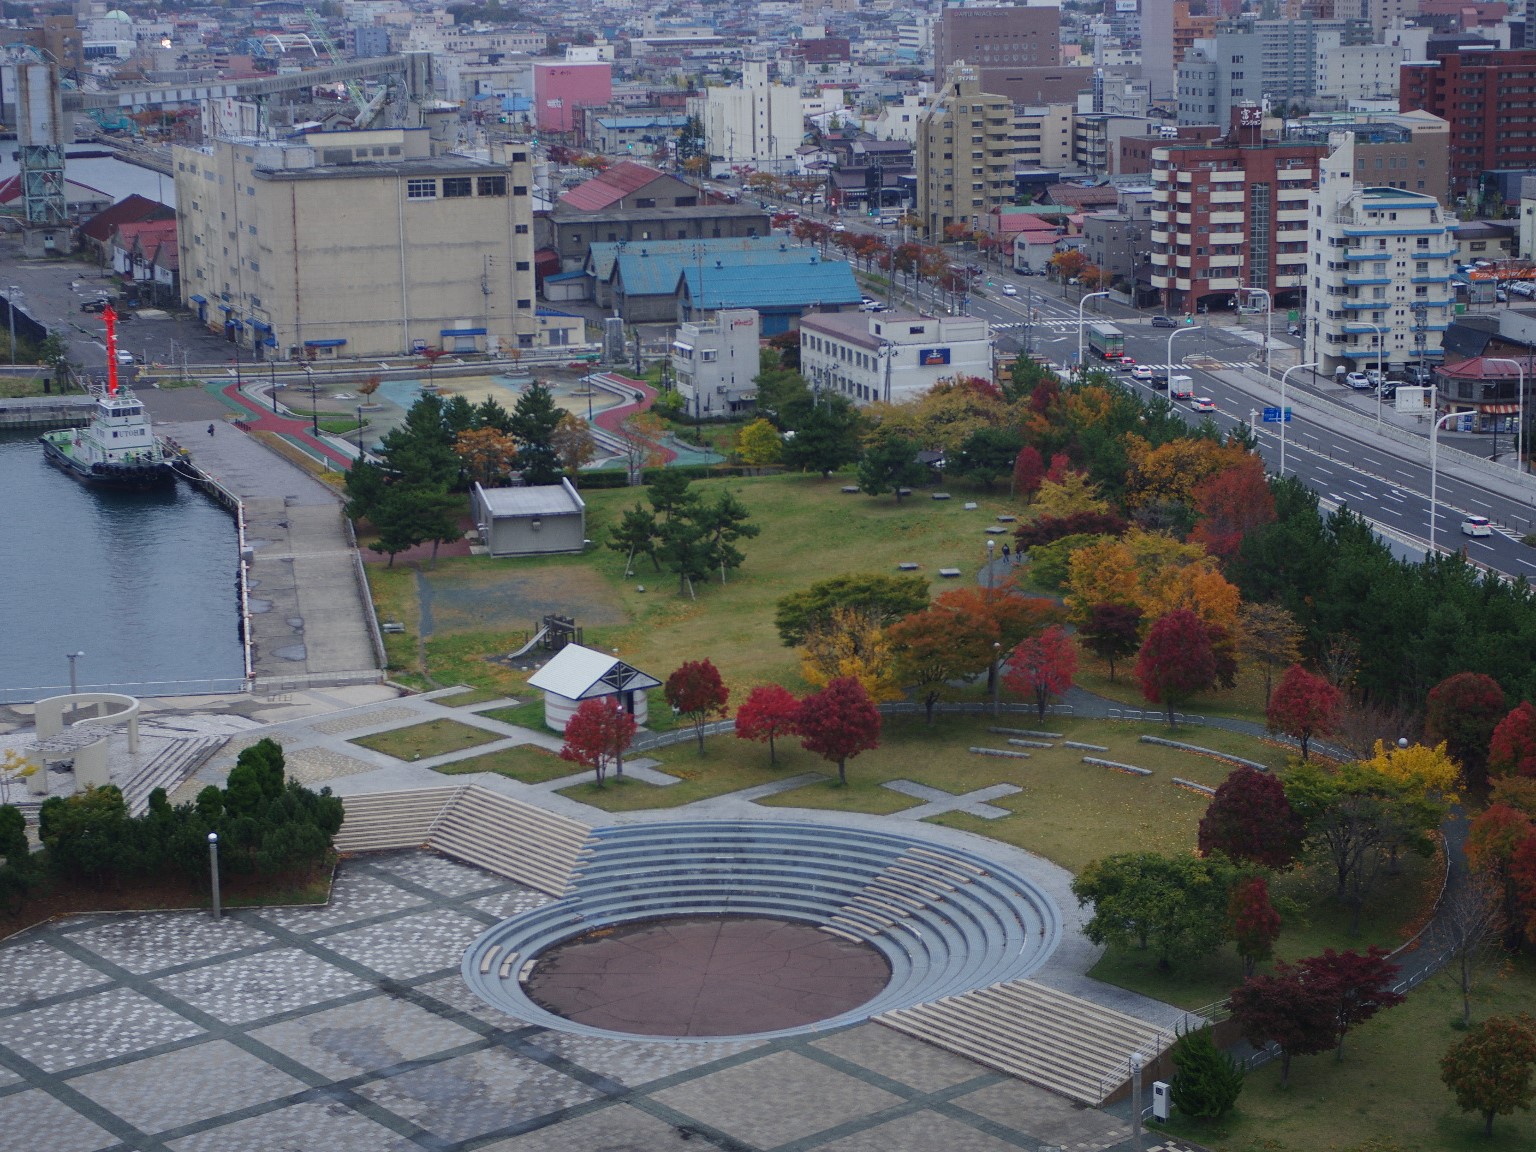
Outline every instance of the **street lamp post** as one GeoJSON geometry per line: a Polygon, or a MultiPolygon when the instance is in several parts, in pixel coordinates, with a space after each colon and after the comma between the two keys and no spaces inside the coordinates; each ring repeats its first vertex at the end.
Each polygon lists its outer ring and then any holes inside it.
{"type": "Polygon", "coordinates": [[[1167,343],[1167,370],[1170,376],[1170,390],[1171,388],[1171,376],[1174,368],[1173,353],[1173,341],[1178,336],[1203,331],[1203,327],[1199,326],[1178,328],[1170,332],[1167,343]]]}
{"type": "Polygon", "coordinates": [[[1376,425],[1379,431],[1381,420],[1382,394],[1385,382],[1383,360],[1384,328],[1371,322],[1359,321],[1361,325],[1372,329],[1377,337],[1377,346],[1376,425]]]}
{"type": "Polygon", "coordinates": [[[1287,388],[1288,378],[1291,373],[1305,369],[1314,369],[1318,366],[1318,362],[1310,362],[1293,366],[1282,373],[1281,382],[1280,458],[1279,475],[1283,479],[1285,475],[1286,461],[1286,442],[1287,388]]]}
{"type": "Polygon", "coordinates": [[[69,662],[70,693],[75,694],[78,690],[77,685],[76,664],[76,660],[86,654],[82,651],[75,651],[77,652],[66,653],[66,658],[69,662]]]}
{"type": "Polygon", "coordinates": [[[1135,1152],[1142,1152],[1143,1146],[1142,1111],[1142,1082],[1143,1056],[1138,1052],[1131,1055],[1130,1060],[1132,1099],[1131,1117],[1132,1135],[1132,1145],[1135,1152]]]}
{"type": "Polygon", "coordinates": [[[1523,414],[1524,380],[1523,365],[1511,358],[1486,358],[1485,363],[1502,363],[1514,366],[1518,373],[1517,416],[1517,471],[1524,471],[1523,444],[1524,421],[1523,414]]]}
{"type": "Polygon", "coordinates": [[[271,403],[272,411],[275,416],[278,412],[278,406],[276,393],[275,370],[275,363],[269,359],[269,396],[271,403]]]}
{"type": "Polygon", "coordinates": [[[1431,486],[1429,508],[1429,555],[1433,556],[1436,551],[1437,507],[1437,439],[1438,429],[1448,421],[1459,418],[1463,413],[1451,412],[1432,420],[1430,446],[1431,486]]]}
{"type": "Polygon", "coordinates": [[[357,444],[359,461],[363,455],[362,438],[363,422],[363,408],[360,404],[356,409],[357,421],[357,444]]]}
{"type": "Polygon", "coordinates": [[[993,642],[993,658],[991,668],[991,698],[992,714],[995,718],[999,713],[1000,662],[1001,642],[993,642]]]}
{"type": "Polygon", "coordinates": [[[1078,306],[1078,338],[1077,361],[1078,370],[1081,372],[1083,368],[1083,362],[1085,315],[1084,308],[1088,300],[1098,297],[1107,297],[1111,293],[1107,291],[1101,291],[1086,294],[1079,299],[1078,306]]]}
{"type": "Polygon", "coordinates": [[[215,920],[221,919],[219,870],[218,859],[218,842],[219,838],[217,832],[209,832],[207,836],[209,847],[211,889],[212,897],[212,915],[215,920]]]}
{"type": "Polygon", "coordinates": [[[993,567],[996,543],[994,539],[989,538],[986,542],[987,552],[987,587],[989,591],[993,589],[993,567]]]}
{"type": "Polygon", "coordinates": [[[9,355],[10,363],[13,367],[17,364],[16,355],[16,345],[15,322],[16,297],[22,292],[18,285],[9,285],[7,289],[7,312],[9,323],[9,355]]]}

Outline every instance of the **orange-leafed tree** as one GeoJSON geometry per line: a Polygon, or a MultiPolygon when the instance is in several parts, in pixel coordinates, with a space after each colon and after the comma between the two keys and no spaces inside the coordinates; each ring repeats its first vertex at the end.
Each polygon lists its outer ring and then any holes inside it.
{"type": "Polygon", "coordinates": [[[460,432],[455,439],[454,450],[469,477],[484,486],[491,487],[505,483],[517,457],[517,444],[513,437],[492,427],[484,427],[460,432]]]}
{"type": "Polygon", "coordinates": [[[996,623],[984,614],[955,610],[938,602],[925,609],[907,616],[885,630],[894,658],[894,675],[899,682],[914,687],[924,706],[927,725],[933,725],[935,706],[947,693],[952,682],[971,678],[987,668],[992,660],[999,633],[996,623]]]}

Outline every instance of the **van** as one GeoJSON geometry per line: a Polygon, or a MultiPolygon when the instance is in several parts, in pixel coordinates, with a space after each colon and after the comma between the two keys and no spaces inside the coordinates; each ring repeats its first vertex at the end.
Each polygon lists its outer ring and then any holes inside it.
{"type": "Polygon", "coordinates": [[[1180,400],[1193,398],[1194,393],[1192,376],[1184,375],[1170,375],[1169,380],[1169,394],[1172,399],[1180,400]]]}

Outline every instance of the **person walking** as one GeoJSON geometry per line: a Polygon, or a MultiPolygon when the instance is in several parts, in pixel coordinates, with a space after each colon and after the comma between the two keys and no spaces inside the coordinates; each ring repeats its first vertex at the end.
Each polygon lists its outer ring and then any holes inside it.
{"type": "Polygon", "coordinates": [[[215,434],[215,425],[212,423],[210,423],[207,429],[207,434],[212,438],[215,434]]]}
{"type": "Polygon", "coordinates": [[[1002,557],[1006,566],[1011,566],[1011,554],[1010,545],[1005,542],[1002,546],[1002,557]]]}

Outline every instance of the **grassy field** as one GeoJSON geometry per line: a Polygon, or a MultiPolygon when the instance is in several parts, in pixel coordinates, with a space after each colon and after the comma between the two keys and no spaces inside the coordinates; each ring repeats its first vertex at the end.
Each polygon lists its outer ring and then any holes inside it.
{"type": "Polygon", "coordinates": [[[561,759],[555,754],[533,745],[522,745],[438,766],[433,770],[445,775],[462,775],[483,772],[493,772],[524,783],[535,784],[570,775],[579,770],[579,766],[561,759]]]}
{"type": "Polygon", "coordinates": [[[405,761],[434,757],[502,739],[493,733],[446,718],[357,738],[350,742],[405,761]]]}
{"type": "MultiPolygon", "coordinates": [[[[1170,1129],[1221,1152],[1337,1152],[1358,1148],[1365,1152],[1513,1152],[1536,1147],[1536,1116],[1529,1112],[1496,1118],[1492,1139],[1483,1138],[1481,1116],[1460,1112],[1438,1073],[1438,1057],[1463,1034],[1452,1026],[1460,1017],[1460,997],[1449,977],[1442,972],[1414,991],[1406,1001],[1349,1033],[1342,1063],[1329,1054],[1294,1059],[1288,1089],[1279,1088],[1279,1062],[1272,1062],[1249,1076],[1236,1113],[1214,1126],[1180,1124],[1170,1129]]],[[[1527,957],[1509,964],[1485,981],[1474,997],[1473,1022],[1495,1013],[1536,1012],[1536,962],[1527,957]]]]}
{"type": "Polygon", "coordinates": [[[443,706],[453,708],[463,708],[505,698],[504,694],[493,689],[477,689],[468,688],[448,695],[436,697],[436,702],[443,706]]]}

